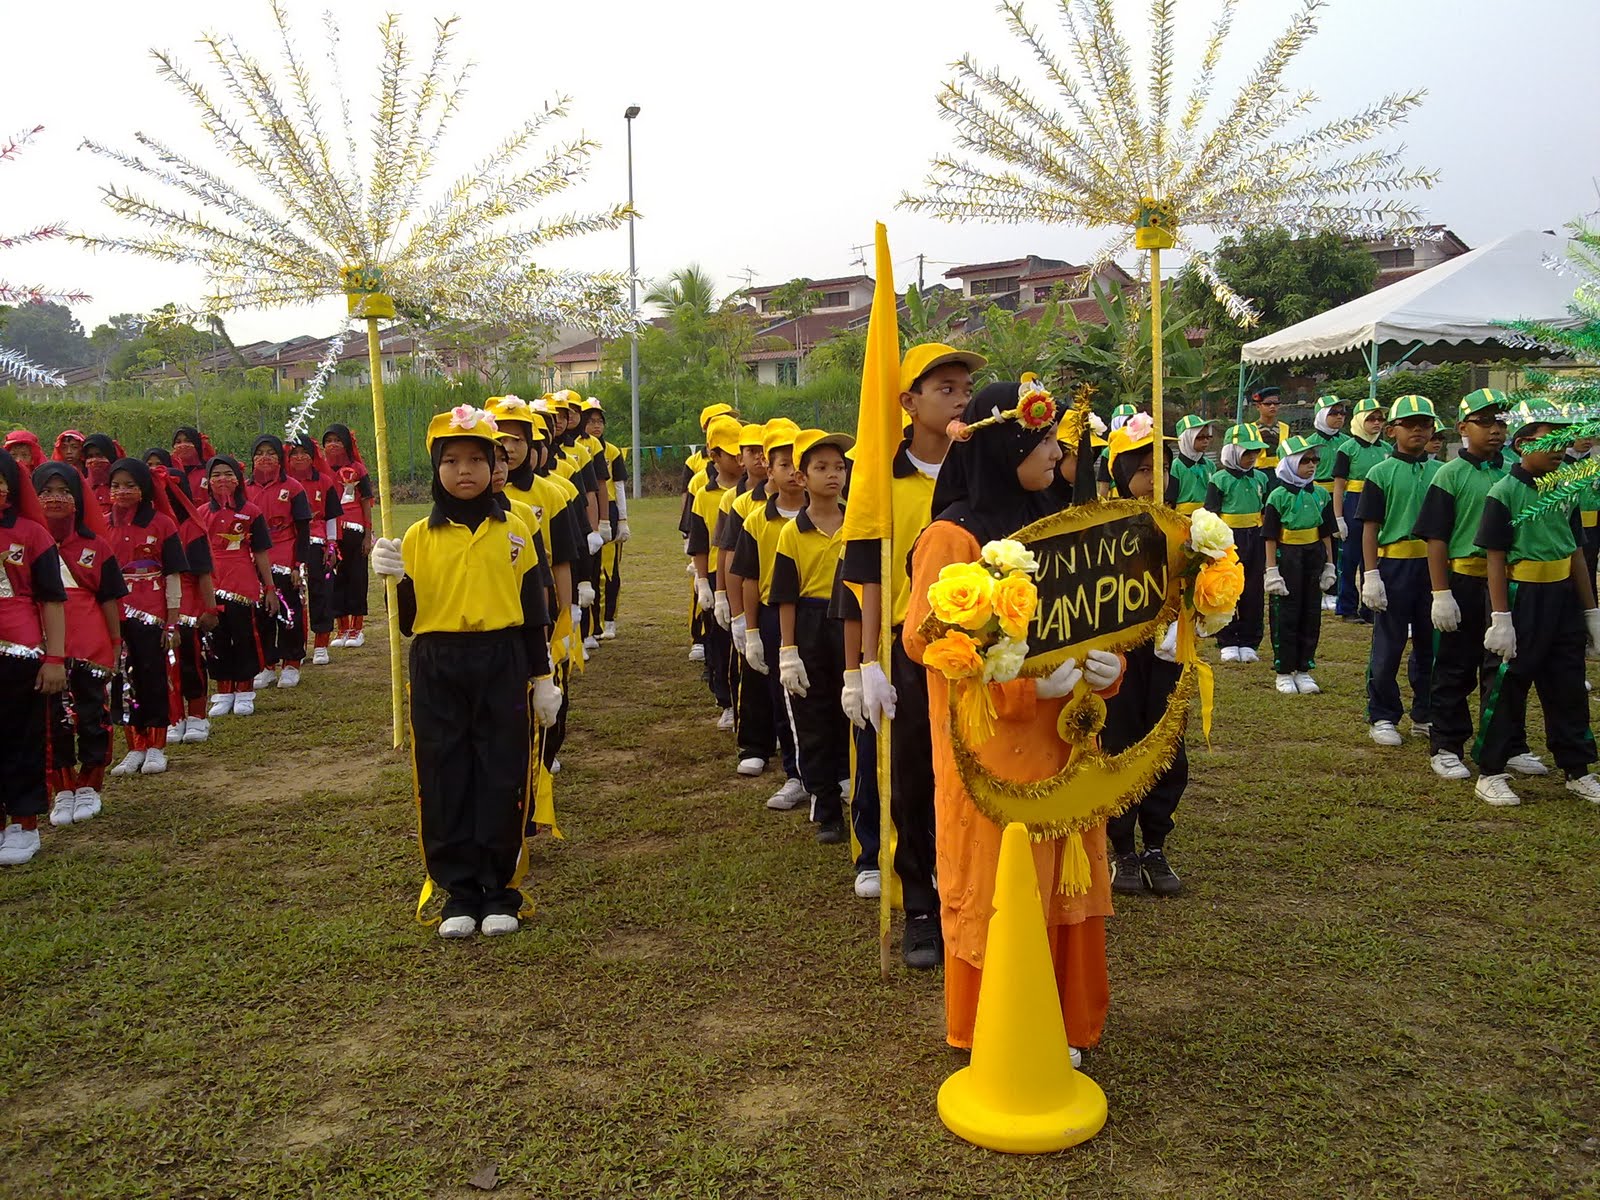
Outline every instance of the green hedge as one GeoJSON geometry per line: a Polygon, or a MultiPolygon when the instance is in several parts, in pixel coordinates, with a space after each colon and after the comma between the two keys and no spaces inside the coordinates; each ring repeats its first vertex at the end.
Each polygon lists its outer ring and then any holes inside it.
{"type": "MultiPolygon", "coordinates": [[[[1454,413],[1457,403],[1467,390],[1466,383],[1471,367],[1467,364],[1448,364],[1420,371],[1397,371],[1378,379],[1377,399],[1386,407],[1401,396],[1415,394],[1429,398],[1441,414],[1454,413]]],[[[1328,382],[1321,386],[1318,395],[1333,394],[1352,402],[1366,399],[1369,394],[1369,378],[1365,375],[1328,382]]]]}

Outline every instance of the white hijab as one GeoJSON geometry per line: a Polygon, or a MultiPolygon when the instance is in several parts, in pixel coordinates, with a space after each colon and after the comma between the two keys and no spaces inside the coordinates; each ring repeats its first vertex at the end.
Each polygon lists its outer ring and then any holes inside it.
{"type": "Polygon", "coordinates": [[[1192,461],[1202,458],[1195,445],[1198,436],[1208,428],[1207,426],[1196,426],[1178,435],[1177,441],[1180,454],[1192,461]]]}
{"type": "Polygon", "coordinates": [[[1309,451],[1302,451],[1279,460],[1275,472],[1277,478],[1285,485],[1292,488],[1305,488],[1313,485],[1314,480],[1301,478],[1297,473],[1297,469],[1302,456],[1309,451]]]}
{"type": "Polygon", "coordinates": [[[1314,426],[1317,431],[1327,436],[1333,436],[1337,431],[1330,427],[1326,422],[1328,416],[1335,408],[1331,406],[1314,414],[1314,426]]]}
{"type": "Polygon", "coordinates": [[[1219,451],[1219,458],[1223,467],[1234,470],[1243,470],[1242,457],[1247,451],[1238,445],[1226,442],[1219,451]]]}

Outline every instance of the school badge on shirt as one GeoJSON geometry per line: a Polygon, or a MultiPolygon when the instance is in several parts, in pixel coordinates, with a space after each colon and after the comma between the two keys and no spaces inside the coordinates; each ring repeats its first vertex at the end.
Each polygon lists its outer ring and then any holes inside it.
{"type": "Polygon", "coordinates": [[[511,559],[512,565],[516,563],[525,544],[524,539],[517,535],[509,534],[508,538],[511,545],[511,559]]]}
{"type": "Polygon", "coordinates": [[[18,565],[23,565],[25,557],[25,545],[13,543],[9,547],[6,557],[6,561],[11,564],[18,565]]]}
{"type": "Polygon", "coordinates": [[[290,493],[289,489],[285,488],[280,491],[278,498],[280,502],[287,502],[290,498],[290,493]]]}
{"type": "Polygon", "coordinates": [[[78,561],[78,565],[87,568],[92,568],[96,560],[96,552],[93,548],[85,547],[80,551],[80,555],[78,561]]]}

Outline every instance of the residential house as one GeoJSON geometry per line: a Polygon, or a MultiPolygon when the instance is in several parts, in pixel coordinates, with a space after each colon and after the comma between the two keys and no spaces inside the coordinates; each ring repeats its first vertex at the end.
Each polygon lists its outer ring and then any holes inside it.
{"type": "Polygon", "coordinates": [[[1464,241],[1443,225],[1433,225],[1425,228],[1404,244],[1391,240],[1363,242],[1359,244],[1376,260],[1379,270],[1373,286],[1374,291],[1456,258],[1471,249],[1464,241]]]}
{"type": "MultiPolygon", "coordinates": [[[[818,297],[812,312],[835,314],[870,306],[874,287],[874,280],[866,274],[809,281],[809,290],[818,297]]],[[[766,317],[779,317],[787,315],[782,308],[774,305],[772,294],[785,285],[771,285],[750,289],[747,293],[751,304],[759,315],[766,317]]]]}

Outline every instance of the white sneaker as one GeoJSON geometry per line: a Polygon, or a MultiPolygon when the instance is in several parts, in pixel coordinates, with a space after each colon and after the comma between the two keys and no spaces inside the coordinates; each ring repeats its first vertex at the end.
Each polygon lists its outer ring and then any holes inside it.
{"type": "Polygon", "coordinates": [[[1239,648],[1235,646],[1230,646],[1221,648],[1221,661],[1226,663],[1230,662],[1235,663],[1241,661],[1239,648]]]}
{"type": "Polygon", "coordinates": [[[292,666],[285,666],[278,681],[278,686],[284,689],[298,687],[301,677],[299,668],[292,666]]]}
{"type": "Polygon", "coordinates": [[[881,871],[877,869],[865,869],[856,874],[854,885],[854,893],[857,897],[865,899],[878,899],[881,895],[881,871]]]}
{"type": "Polygon", "coordinates": [[[213,694],[208,712],[208,717],[214,718],[233,713],[235,706],[235,692],[213,694]]]}
{"type": "Polygon", "coordinates": [[[140,773],[145,759],[145,751],[131,749],[121,761],[108,772],[113,775],[130,775],[140,773]]]}
{"type": "Polygon", "coordinates": [[[549,768],[549,772],[552,776],[559,775],[562,769],[562,765],[559,758],[553,759],[549,768]]]}
{"type": "Polygon", "coordinates": [[[95,788],[84,786],[77,789],[74,799],[74,821],[81,823],[99,815],[102,809],[102,799],[100,794],[95,788]]]}
{"type": "Polygon", "coordinates": [[[1512,757],[1507,760],[1506,765],[1510,772],[1525,776],[1536,776],[1548,774],[1550,769],[1538,756],[1530,751],[1512,757]]]}
{"type": "Polygon", "coordinates": [[[1400,746],[1404,741],[1393,722],[1385,721],[1378,721],[1371,724],[1369,728],[1369,735],[1376,744],[1383,746],[1400,746]]]}
{"type": "Polygon", "coordinates": [[[1324,611],[1332,611],[1336,610],[1337,604],[1337,597],[1333,595],[1324,595],[1322,603],[1322,607],[1324,611]]]}
{"type": "Polygon", "coordinates": [[[207,718],[190,717],[187,720],[186,729],[183,740],[185,744],[201,743],[207,741],[209,736],[210,724],[207,718]]]}
{"type": "Polygon", "coordinates": [[[357,648],[364,645],[364,630],[353,633],[346,638],[344,643],[346,647],[357,648]]]}
{"type": "Polygon", "coordinates": [[[1435,774],[1442,778],[1450,780],[1463,780],[1471,778],[1471,771],[1456,754],[1446,751],[1442,751],[1431,755],[1430,764],[1435,774]]]}
{"type": "Polygon", "coordinates": [[[1248,647],[1240,647],[1238,651],[1240,663],[1253,663],[1259,661],[1259,656],[1256,650],[1248,647]]]}
{"type": "Polygon", "coordinates": [[[1567,790],[1592,803],[1600,804],[1600,779],[1592,774],[1587,774],[1577,779],[1567,779],[1565,786],[1567,790]]]}
{"type": "Polygon", "coordinates": [[[140,774],[155,774],[164,772],[167,768],[167,759],[163,748],[152,747],[146,752],[144,761],[140,768],[140,774]]]}
{"type": "Polygon", "coordinates": [[[167,733],[168,744],[182,743],[185,734],[187,718],[179,718],[178,721],[168,726],[167,733]]]}
{"type": "Polygon", "coordinates": [[[262,670],[253,680],[253,689],[257,691],[273,686],[278,680],[276,672],[270,667],[262,670]]]}
{"type": "Polygon", "coordinates": [[[751,756],[740,760],[736,769],[739,775],[749,777],[758,776],[766,769],[767,759],[751,756]]]}
{"type": "Polygon", "coordinates": [[[617,627],[615,621],[606,621],[603,625],[602,633],[600,635],[600,640],[615,640],[617,636],[617,627]]]}
{"type": "Polygon", "coordinates": [[[597,638],[591,635],[584,638],[583,643],[583,647],[585,651],[594,651],[598,649],[599,642],[597,638]]]}
{"type": "Polygon", "coordinates": [[[691,646],[688,657],[690,662],[703,662],[705,658],[705,651],[703,645],[697,643],[691,646]]]}
{"type": "Polygon", "coordinates": [[[1294,681],[1299,694],[1320,694],[1321,689],[1310,674],[1306,672],[1299,672],[1294,674],[1294,681]]]}
{"type": "Polygon", "coordinates": [[[1474,795],[1488,804],[1499,807],[1515,806],[1520,804],[1520,799],[1510,786],[1508,774],[1480,775],[1474,789],[1474,795]]]}
{"type": "Polygon", "coordinates": [[[311,663],[318,666],[329,665],[331,660],[327,647],[314,647],[311,663]]]}
{"type": "Polygon", "coordinates": [[[236,716],[248,716],[254,714],[256,696],[254,691],[232,693],[234,700],[232,711],[236,716]]]}
{"type": "Polygon", "coordinates": [[[58,827],[72,824],[75,818],[74,809],[75,793],[71,791],[61,791],[55,795],[49,819],[51,824],[58,827]]]}
{"type": "Polygon", "coordinates": [[[31,860],[40,848],[40,836],[37,829],[25,830],[14,824],[6,827],[0,840],[0,865],[21,865],[31,860]]]}
{"type": "Polygon", "coordinates": [[[452,939],[470,937],[477,931],[477,922],[475,918],[463,915],[445,919],[440,922],[437,932],[439,937],[452,939]]]}
{"type": "Polygon", "coordinates": [[[347,638],[342,634],[336,634],[330,639],[329,646],[333,648],[342,648],[346,646],[347,642],[347,638]]]}
{"type": "Polygon", "coordinates": [[[1070,1062],[1073,1070],[1080,1070],[1082,1066],[1082,1051],[1078,1048],[1069,1046],[1070,1062]]]}
{"type": "Polygon", "coordinates": [[[1275,686],[1276,691],[1281,694],[1298,694],[1298,689],[1294,675],[1281,673],[1276,675],[1275,686]]]}
{"type": "Polygon", "coordinates": [[[732,731],[735,726],[735,716],[734,711],[731,707],[722,710],[716,725],[716,728],[720,731],[732,731]]]}
{"type": "Polygon", "coordinates": [[[517,932],[521,926],[519,920],[515,915],[503,914],[492,914],[483,919],[480,926],[480,932],[486,936],[499,936],[517,932]]]}
{"type": "Polygon", "coordinates": [[[789,778],[782,786],[765,804],[768,809],[779,811],[788,811],[811,799],[801,780],[789,778]]]}

